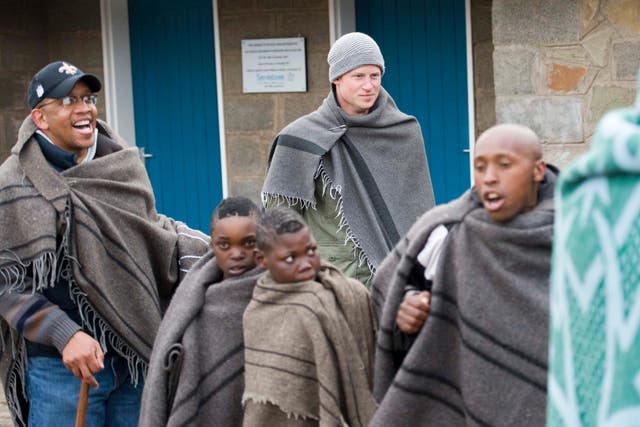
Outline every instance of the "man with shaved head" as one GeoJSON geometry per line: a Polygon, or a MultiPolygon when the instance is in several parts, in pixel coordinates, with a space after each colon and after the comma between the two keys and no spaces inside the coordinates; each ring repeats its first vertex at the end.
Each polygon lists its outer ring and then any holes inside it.
{"type": "Polygon", "coordinates": [[[513,124],[501,124],[488,129],[478,138],[474,152],[474,186],[459,198],[425,213],[382,263],[375,279],[373,293],[378,311],[382,311],[377,345],[374,394],[381,404],[370,426],[438,425],[462,426],[471,424],[505,426],[515,425],[542,426],[545,420],[548,322],[548,289],[554,214],[553,191],[557,170],[543,161],[540,140],[530,128],[513,124]]]}

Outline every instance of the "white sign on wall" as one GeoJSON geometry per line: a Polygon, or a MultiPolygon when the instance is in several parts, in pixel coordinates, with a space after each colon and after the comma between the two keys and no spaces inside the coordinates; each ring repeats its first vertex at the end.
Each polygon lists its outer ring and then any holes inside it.
{"type": "Polygon", "coordinates": [[[258,39],[250,39],[242,40],[242,55],[243,93],[276,92],[306,92],[306,70],[305,45],[303,36],[296,38],[258,39]]]}

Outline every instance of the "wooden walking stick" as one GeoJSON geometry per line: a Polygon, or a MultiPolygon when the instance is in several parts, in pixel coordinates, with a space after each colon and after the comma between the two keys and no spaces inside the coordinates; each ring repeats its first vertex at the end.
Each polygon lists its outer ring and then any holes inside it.
{"type": "Polygon", "coordinates": [[[76,415],[75,427],[84,427],[86,420],[86,414],[88,403],[89,386],[87,382],[81,380],[81,384],[76,415]]]}

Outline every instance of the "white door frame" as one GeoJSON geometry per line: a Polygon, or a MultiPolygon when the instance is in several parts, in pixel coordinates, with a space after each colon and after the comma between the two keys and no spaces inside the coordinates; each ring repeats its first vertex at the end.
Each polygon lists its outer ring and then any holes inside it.
{"type": "Polygon", "coordinates": [[[104,88],[107,121],[120,136],[131,146],[136,146],[132,84],[130,54],[127,0],[100,0],[104,77],[105,81],[104,88]]]}

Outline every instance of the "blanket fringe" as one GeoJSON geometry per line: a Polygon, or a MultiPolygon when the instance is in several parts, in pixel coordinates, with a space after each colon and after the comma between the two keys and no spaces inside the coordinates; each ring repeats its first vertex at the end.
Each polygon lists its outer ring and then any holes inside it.
{"type": "Polygon", "coordinates": [[[322,179],[323,195],[325,195],[328,188],[328,193],[331,198],[336,201],[336,217],[339,222],[339,230],[344,230],[345,234],[345,245],[351,243],[353,247],[353,254],[358,260],[358,267],[366,263],[370,273],[369,280],[375,273],[375,268],[369,260],[351,229],[344,213],[343,207],[342,188],[338,185],[334,186],[324,166],[322,161],[320,161],[317,174],[322,179]]]}
{"type": "Polygon", "coordinates": [[[107,342],[121,356],[127,361],[129,371],[133,384],[137,386],[141,374],[143,379],[146,375],[148,364],[142,357],[127,345],[109,326],[92,306],[86,297],[86,293],[81,290],[70,276],[69,281],[70,286],[69,291],[71,298],[77,306],[82,320],[83,326],[87,328],[91,334],[100,344],[103,351],[106,352],[107,348],[107,342]]]}
{"type": "Polygon", "coordinates": [[[27,420],[24,419],[20,404],[21,399],[19,393],[22,393],[23,401],[27,401],[26,383],[25,379],[26,375],[26,345],[24,339],[15,335],[17,333],[12,329],[9,330],[13,341],[17,343],[20,347],[17,351],[12,344],[13,364],[12,362],[7,379],[6,389],[8,392],[6,396],[6,400],[14,425],[23,426],[27,426],[27,420]]]}
{"type": "Polygon", "coordinates": [[[309,209],[307,208],[315,209],[316,205],[314,201],[306,200],[297,197],[287,196],[277,194],[262,192],[261,197],[263,206],[267,206],[267,203],[271,201],[278,205],[285,205],[289,207],[294,207],[298,206],[303,209],[309,209]]]}
{"type": "Polygon", "coordinates": [[[45,252],[28,263],[23,262],[14,251],[6,250],[0,256],[0,260],[5,260],[12,261],[11,265],[0,268],[0,282],[5,284],[0,291],[0,295],[9,292],[23,292],[27,289],[28,285],[26,278],[32,276],[35,286],[30,286],[32,293],[53,286],[57,277],[57,262],[58,258],[55,252],[51,251],[45,252]]]}
{"type": "Polygon", "coordinates": [[[305,420],[310,419],[314,420],[319,421],[319,417],[313,414],[302,414],[292,411],[285,410],[278,402],[277,400],[261,395],[255,393],[245,392],[242,397],[242,406],[244,407],[247,401],[252,401],[258,404],[271,404],[277,407],[286,414],[288,419],[305,420]]]}

